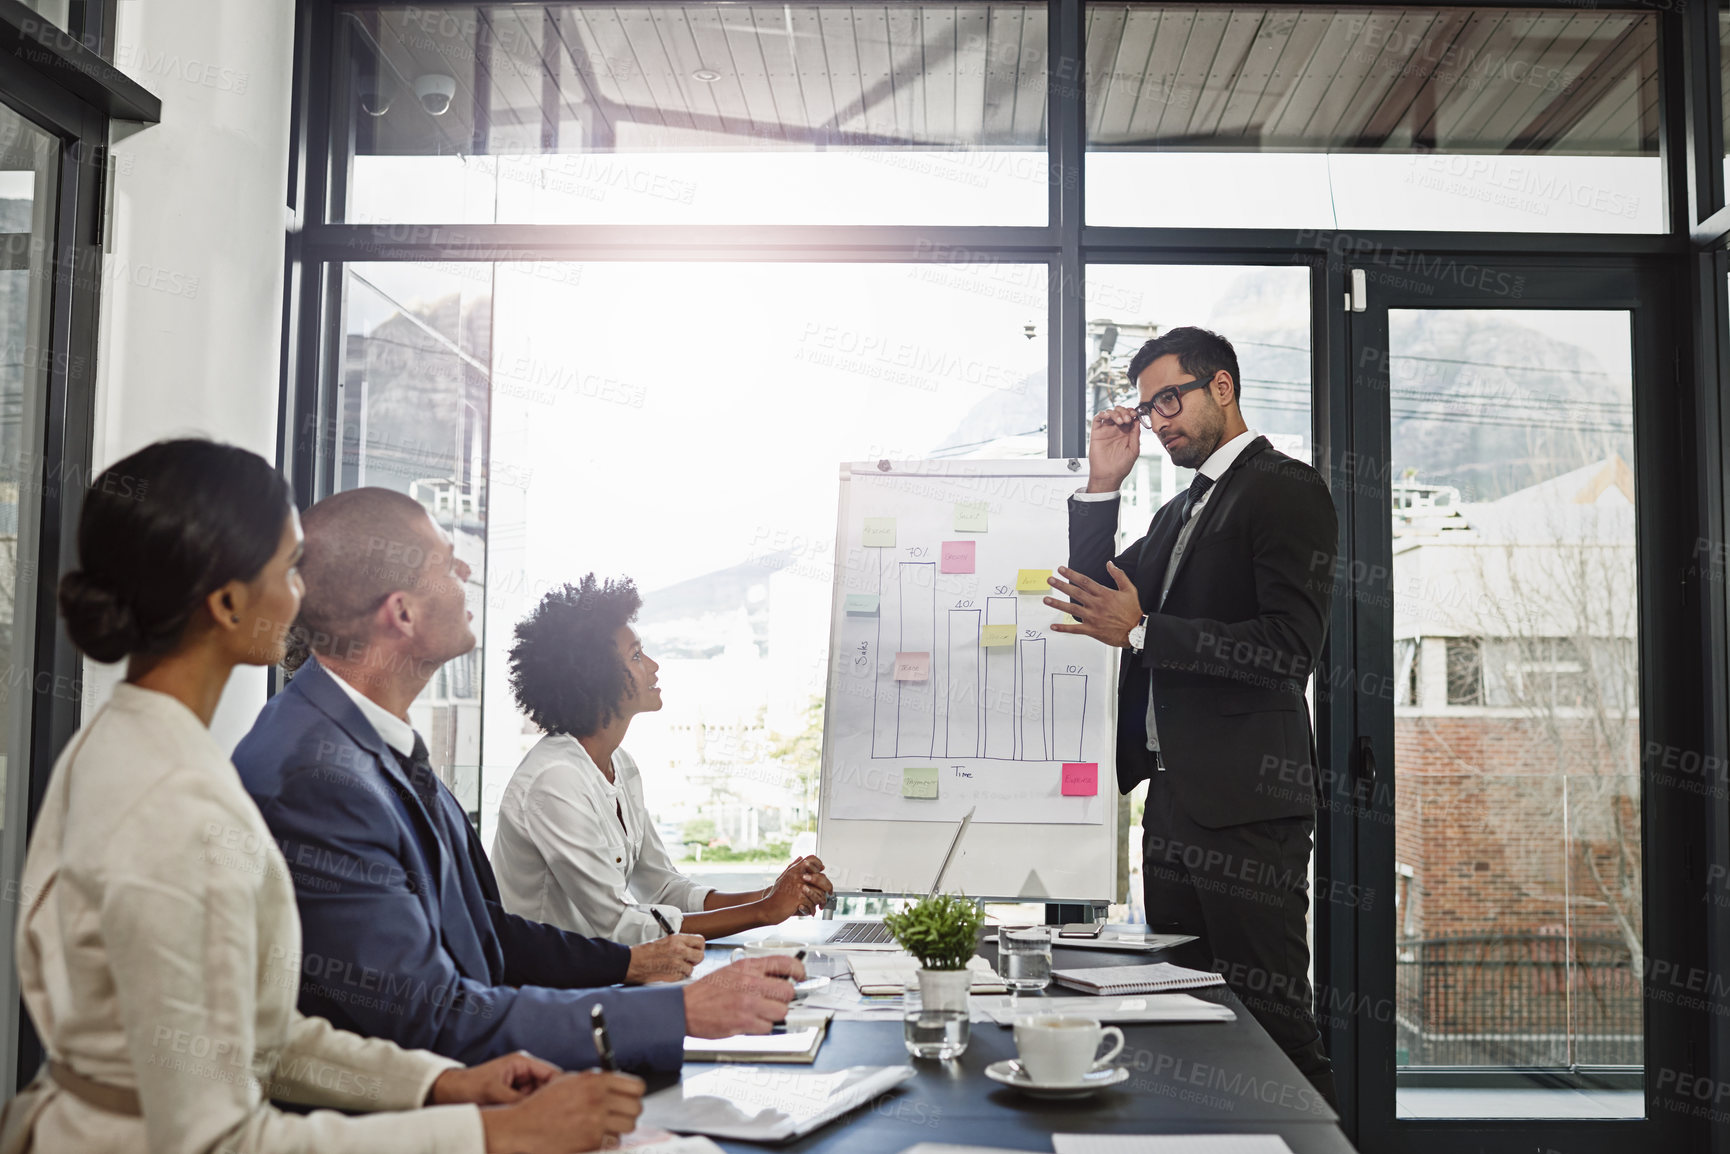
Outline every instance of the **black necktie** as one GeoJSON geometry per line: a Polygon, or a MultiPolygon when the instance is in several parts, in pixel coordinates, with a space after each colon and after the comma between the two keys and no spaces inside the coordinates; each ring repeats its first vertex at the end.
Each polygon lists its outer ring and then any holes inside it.
{"type": "Polygon", "coordinates": [[[434,784],[435,775],[430,763],[430,754],[423,738],[416,732],[412,754],[404,755],[396,750],[392,750],[410,783],[436,820],[437,789],[434,784]]]}
{"type": "Polygon", "coordinates": [[[1187,492],[1183,514],[1182,523],[1186,523],[1203,497],[1214,483],[1213,479],[1197,471],[1187,492]]]}

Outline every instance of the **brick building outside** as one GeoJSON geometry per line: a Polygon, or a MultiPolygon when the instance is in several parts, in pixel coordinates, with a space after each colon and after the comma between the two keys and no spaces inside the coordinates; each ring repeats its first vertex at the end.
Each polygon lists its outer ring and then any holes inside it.
{"type": "Polygon", "coordinates": [[[1641,951],[1638,693],[1633,478],[1627,463],[1615,456],[1486,503],[1462,503],[1457,490],[1407,479],[1395,485],[1394,562],[1397,1020],[1401,1064],[1412,1066],[1532,1066],[1633,1065],[1641,1062],[1641,951]]]}

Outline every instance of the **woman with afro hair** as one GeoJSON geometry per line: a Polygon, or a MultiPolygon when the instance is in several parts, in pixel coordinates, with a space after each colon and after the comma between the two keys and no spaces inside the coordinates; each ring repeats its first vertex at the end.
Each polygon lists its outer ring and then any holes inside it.
{"type": "Polygon", "coordinates": [[[718,937],[816,911],[833,890],[817,857],[795,859],[772,885],[758,892],[724,893],[697,884],[677,870],[649,818],[638,768],[622,745],[634,716],[662,709],[657,670],[632,626],[642,601],[630,579],[598,581],[593,573],[549,593],[517,628],[510,657],[511,687],[522,710],[545,734],[515,770],[502,799],[492,856],[504,905],[510,912],[583,934],[634,945],[664,936],[663,921],[674,931],[718,937]]]}

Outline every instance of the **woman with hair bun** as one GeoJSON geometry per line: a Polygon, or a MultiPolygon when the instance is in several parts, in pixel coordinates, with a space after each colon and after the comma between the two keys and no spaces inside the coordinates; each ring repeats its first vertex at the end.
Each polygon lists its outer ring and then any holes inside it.
{"type": "Polygon", "coordinates": [[[101,473],[85,496],[78,531],[80,566],[61,581],[60,607],[73,643],[97,661],[127,660],[126,679],[80,730],[55,765],[29,842],[15,950],[23,997],[50,1060],[0,1118],[0,1151],[258,1152],[582,1151],[631,1128],[640,1109],[641,1081],[615,1074],[568,1075],[522,1052],[469,1068],[438,1056],[347,1033],[295,1009],[301,974],[300,928],[289,867],[208,726],[234,667],[277,663],[301,600],[299,523],[286,482],[261,457],[230,446],[184,439],[153,444],[101,473]],[[326,1109],[297,1115],[276,1110],[270,1099],[326,1109]]]}

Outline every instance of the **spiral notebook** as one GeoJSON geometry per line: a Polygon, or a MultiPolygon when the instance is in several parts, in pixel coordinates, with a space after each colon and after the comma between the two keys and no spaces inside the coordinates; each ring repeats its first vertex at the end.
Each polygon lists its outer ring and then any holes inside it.
{"type": "Polygon", "coordinates": [[[1141,994],[1191,989],[1225,984],[1223,977],[1215,972],[1197,970],[1168,963],[1142,965],[1053,970],[1051,976],[1058,983],[1093,994],[1106,995],[1141,994]]]}

